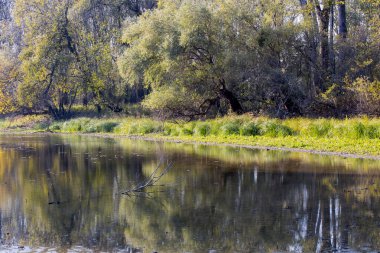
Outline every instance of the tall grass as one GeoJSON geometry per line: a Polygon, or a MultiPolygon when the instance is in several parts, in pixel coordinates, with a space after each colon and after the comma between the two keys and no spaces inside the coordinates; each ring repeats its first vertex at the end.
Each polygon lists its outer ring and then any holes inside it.
{"type": "Polygon", "coordinates": [[[21,117],[9,119],[2,119],[0,122],[0,129],[12,128],[47,129],[58,132],[66,132],[71,133],[75,132],[90,133],[110,133],[130,135],[136,135],[157,134],[167,136],[195,136],[193,137],[219,136],[226,137],[230,136],[253,137],[261,136],[271,138],[281,138],[289,136],[295,136],[311,138],[335,138],[358,139],[380,139],[380,118],[375,118],[371,119],[367,118],[356,118],[340,120],[336,119],[319,119],[297,118],[282,120],[263,117],[252,117],[247,115],[239,116],[230,116],[203,121],[181,122],[163,122],[147,118],[108,118],[104,119],[83,117],[65,121],[54,121],[49,117],[45,115],[21,117]]]}
{"type": "Polygon", "coordinates": [[[159,133],[163,132],[163,127],[161,122],[155,121],[151,119],[135,119],[129,118],[127,119],[120,122],[120,123],[114,130],[115,133],[122,134],[134,135],[137,134],[142,135],[155,133],[159,133]]]}
{"type": "Polygon", "coordinates": [[[19,116],[3,119],[1,119],[0,124],[0,129],[43,129],[48,127],[53,121],[51,117],[47,115],[28,115],[26,116],[19,116]]]}

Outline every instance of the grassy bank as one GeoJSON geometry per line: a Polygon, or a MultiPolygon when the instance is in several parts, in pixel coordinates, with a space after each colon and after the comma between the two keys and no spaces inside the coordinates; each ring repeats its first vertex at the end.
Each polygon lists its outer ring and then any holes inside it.
{"type": "Polygon", "coordinates": [[[144,118],[110,118],[106,119],[90,118],[79,118],[66,121],[53,121],[48,116],[40,115],[0,120],[0,128],[4,131],[51,131],[61,133],[104,133],[118,135],[140,136],[170,140],[236,144],[252,146],[261,146],[291,148],[320,151],[348,153],[362,155],[380,156],[380,119],[357,118],[341,120],[333,119],[317,119],[297,118],[284,120],[272,119],[262,117],[256,118],[248,116],[232,116],[204,121],[180,122],[165,122],[144,118]]]}

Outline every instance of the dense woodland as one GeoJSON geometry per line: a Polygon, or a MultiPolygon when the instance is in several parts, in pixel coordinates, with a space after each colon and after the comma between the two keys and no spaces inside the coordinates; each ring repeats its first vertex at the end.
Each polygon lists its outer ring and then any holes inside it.
{"type": "Polygon", "coordinates": [[[57,119],[70,117],[74,106],[92,107],[100,111],[126,112],[131,104],[138,104],[157,115],[164,117],[182,117],[189,118],[222,115],[232,112],[237,114],[248,113],[281,117],[304,115],[315,116],[380,115],[380,0],[162,0],[157,2],[153,0],[0,0],[0,114],[48,112],[57,119]]]}

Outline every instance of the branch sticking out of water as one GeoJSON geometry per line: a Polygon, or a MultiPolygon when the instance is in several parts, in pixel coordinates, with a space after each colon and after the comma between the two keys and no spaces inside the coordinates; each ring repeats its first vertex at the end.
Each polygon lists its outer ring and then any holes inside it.
{"type": "Polygon", "coordinates": [[[160,162],[157,167],[152,173],[146,180],[141,182],[134,186],[130,189],[120,192],[120,194],[129,196],[138,194],[143,193],[147,194],[149,195],[150,194],[145,191],[147,188],[158,186],[157,183],[169,170],[172,166],[171,162],[165,167],[162,168],[162,162],[160,162]]]}

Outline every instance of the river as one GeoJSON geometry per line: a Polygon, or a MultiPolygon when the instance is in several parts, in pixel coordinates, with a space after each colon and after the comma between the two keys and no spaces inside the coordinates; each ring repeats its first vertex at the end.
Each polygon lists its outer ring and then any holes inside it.
{"type": "Polygon", "coordinates": [[[9,252],[89,252],[93,251],[124,252],[211,252],[375,252],[380,249],[380,161],[281,151],[273,151],[228,147],[141,141],[124,138],[106,138],[85,136],[53,135],[15,135],[0,137],[0,251],[9,252]],[[170,165],[169,169],[154,186],[148,187],[141,193],[120,194],[146,182],[159,165],[160,171],[170,165]]]}

